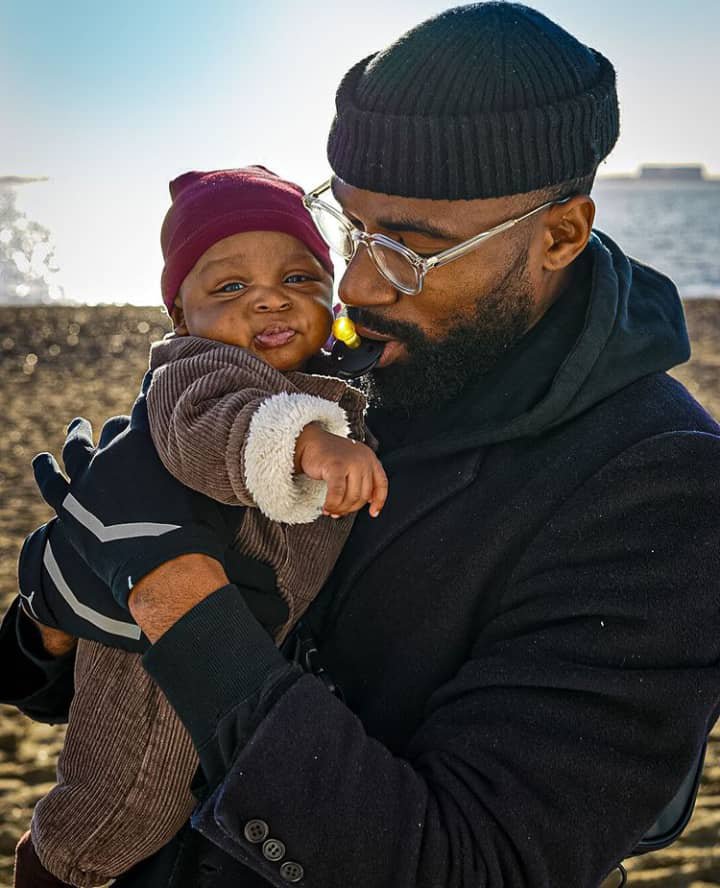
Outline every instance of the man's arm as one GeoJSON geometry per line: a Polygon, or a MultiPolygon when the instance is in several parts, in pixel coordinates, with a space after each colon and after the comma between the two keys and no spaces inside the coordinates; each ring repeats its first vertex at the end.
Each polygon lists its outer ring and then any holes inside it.
{"type": "Polygon", "coordinates": [[[424,720],[401,759],[367,734],[358,718],[314,677],[280,673],[262,651],[258,657],[248,616],[226,591],[211,594],[166,631],[145,657],[146,666],[192,731],[211,783],[221,780],[195,820],[195,827],[279,888],[298,876],[304,885],[415,888],[510,885],[543,888],[561,884],[591,888],[631,849],[680,786],[717,714],[720,682],[720,614],[717,607],[720,567],[716,533],[720,520],[720,453],[716,437],[680,432],[643,442],[617,458],[580,488],[526,550],[506,587],[505,600],[481,633],[464,668],[429,700],[424,720]],[[244,685],[237,677],[252,661],[262,664],[244,685]]]}

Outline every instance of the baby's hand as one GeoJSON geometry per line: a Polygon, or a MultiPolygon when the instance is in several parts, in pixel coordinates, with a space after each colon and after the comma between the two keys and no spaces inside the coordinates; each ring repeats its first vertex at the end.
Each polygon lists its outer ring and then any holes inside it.
{"type": "Polygon", "coordinates": [[[366,503],[370,502],[370,514],[373,518],[378,516],[386,501],[388,489],[388,481],[382,465],[371,449],[367,445],[328,432],[317,423],[311,423],[303,429],[297,440],[295,455],[295,470],[317,480],[325,480],[328,489],[323,511],[333,517],[338,517],[361,509],[366,503]]]}

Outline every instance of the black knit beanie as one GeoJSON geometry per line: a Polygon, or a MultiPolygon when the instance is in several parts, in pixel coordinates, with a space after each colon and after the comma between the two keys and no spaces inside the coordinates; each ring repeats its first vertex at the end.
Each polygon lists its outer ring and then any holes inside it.
{"type": "Polygon", "coordinates": [[[411,29],[388,48],[357,63],[343,78],[336,95],[336,112],[328,142],[328,158],[335,174],[353,186],[377,192],[415,198],[448,199],[493,198],[536,190],[590,175],[615,144],[620,129],[614,67],[600,53],[584,45],[538,11],[516,3],[485,2],[453,8],[411,29]]]}

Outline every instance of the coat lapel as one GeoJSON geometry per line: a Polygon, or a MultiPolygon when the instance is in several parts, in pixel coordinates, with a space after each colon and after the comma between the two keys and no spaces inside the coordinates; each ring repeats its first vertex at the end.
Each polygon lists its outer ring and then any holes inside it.
{"type": "Polygon", "coordinates": [[[443,502],[471,484],[477,474],[485,454],[485,449],[462,452],[448,456],[444,462],[415,460],[397,464],[388,472],[390,488],[388,500],[379,519],[371,519],[365,509],[358,517],[352,533],[351,558],[341,557],[336,568],[336,583],[329,584],[335,588],[328,606],[328,620],[325,624],[326,632],[334,624],[350,591],[368,567],[394,541],[443,502]]]}

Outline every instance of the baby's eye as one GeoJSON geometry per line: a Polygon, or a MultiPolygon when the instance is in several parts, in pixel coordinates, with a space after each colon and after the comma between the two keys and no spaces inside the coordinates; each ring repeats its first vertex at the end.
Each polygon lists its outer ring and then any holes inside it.
{"type": "Polygon", "coordinates": [[[315,280],[315,278],[309,275],[299,273],[297,274],[288,275],[285,279],[285,282],[291,284],[304,283],[310,281],[315,280]]]}
{"type": "Polygon", "coordinates": [[[237,292],[243,289],[247,286],[241,282],[237,281],[233,281],[226,284],[219,288],[217,292],[224,293],[237,292]]]}

